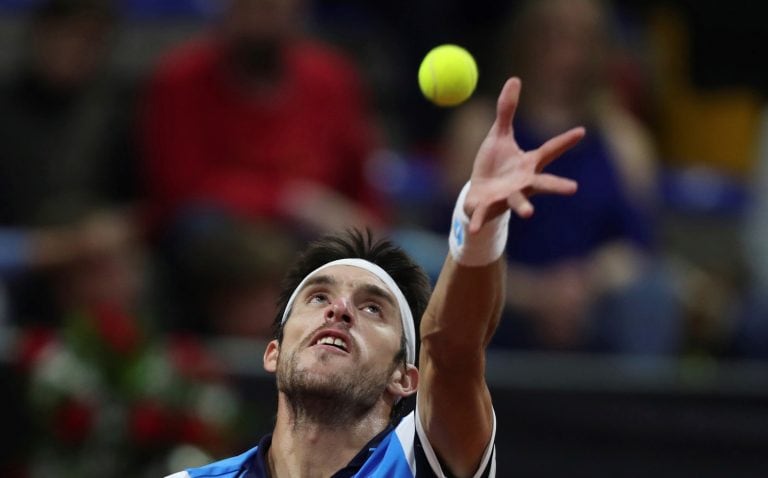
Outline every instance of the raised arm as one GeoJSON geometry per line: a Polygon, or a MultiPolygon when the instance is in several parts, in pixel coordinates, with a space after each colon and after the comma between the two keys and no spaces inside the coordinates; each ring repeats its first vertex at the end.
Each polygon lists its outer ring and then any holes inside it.
{"type": "Polygon", "coordinates": [[[541,172],[545,166],[579,141],[584,134],[583,128],[575,128],[549,140],[538,149],[526,152],[519,148],[514,137],[512,123],[520,91],[520,81],[514,77],[506,82],[498,100],[496,120],[476,155],[469,189],[465,193],[463,206],[457,209],[467,214],[463,222],[454,215],[452,247],[421,323],[420,381],[418,397],[419,415],[424,432],[442,464],[455,476],[471,476],[478,468],[492,436],[493,418],[491,399],[484,376],[486,348],[496,328],[504,302],[505,265],[501,255],[506,238],[507,211],[512,211],[523,219],[533,215],[533,207],[527,199],[536,193],[573,194],[577,186],[574,181],[541,172]]]}

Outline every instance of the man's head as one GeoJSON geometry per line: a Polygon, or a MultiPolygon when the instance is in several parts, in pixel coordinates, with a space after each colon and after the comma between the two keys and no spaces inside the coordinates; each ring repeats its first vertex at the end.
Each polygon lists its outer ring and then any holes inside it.
{"type": "MultiPolygon", "coordinates": [[[[610,46],[609,5],[603,0],[530,0],[523,3],[504,37],[503,51],[508,53],[511,61],[506,65],[526,82],[526,97],[556,103],[568,108],[581,108],[584,101],[591,101],[595,88],[599,87],[606,73],[606,61],[610,46]]],[[[570,118],[567,122],[581,120],[570,118]]]]}
{"type": "Polygon", "coordinates": [[[323,411],[325,417],[335,416],[349,418],[365,413],[376,405],[393,408],[393,416],[400,411],[394,405],[415,391],[418,375],[413,364],[408,362],[408,346],[416,346],[408,340],[400,307],[406,301],[414,318],[419,318],[425,309],[429,296],[429,285],[426,275],[402,250],[387,241],[373,242],[371,235],[353,231],[343,236],[328,236],[313,243],[299,259],[289,273],[279,302],[275,336],[265,354],[265,368],[277,372],[278,388],[290,400],[309,401],[321,410],[328,404],[335,404],[344,410],[323,411]],[[363,259],[350,265],[345,263],[326,266],[329,262],[350,258],[363,259]]]}
{"type": "Polygon", "coordinates": [[[31,42],[34,66],[39,74],[52,85],[62,88],[72,88],[77,87],[91,79],[103,65],[110,45],[109,38],[115,23],[115,17],[108,3],[100,0],[49,0],[44,2],[33,12],[31,29],[32,33],[31,42]]]}
{"type": "Polygon", "coordinates": [[[281,48],[290,39],[300,33],[304,11],[304,0],[224,0],[225,6],[219,27],[220,36],[228,48],[232,65],[239,74],[250,79],[270,80],[279,75],[281,66],[281,48]]]}

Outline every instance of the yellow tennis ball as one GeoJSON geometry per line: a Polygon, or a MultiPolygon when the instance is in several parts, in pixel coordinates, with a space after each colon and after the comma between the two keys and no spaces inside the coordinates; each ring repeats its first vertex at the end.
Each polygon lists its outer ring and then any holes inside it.
{"type": "Polygon", "coordinates": [[[445,107],[458,105],[468,99],[475,89],[478,78],[477,66],[473,57],[467,50],[457,45],[447,44],[436,47],[427,53],[419,68],[418,75],[419,84],[424,96],[437,105],[445,107]]]}

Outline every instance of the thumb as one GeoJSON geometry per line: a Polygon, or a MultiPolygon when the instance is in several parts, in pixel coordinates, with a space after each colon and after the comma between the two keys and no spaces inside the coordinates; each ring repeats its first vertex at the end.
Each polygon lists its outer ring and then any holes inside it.
{"type": "Polygon", "coordinates": [[[485,205],[480,205],[472,211],[470,216],[469,233],[473,234],[477,233],[486,222],[486,217],[488,213],[488,207],[485,205]]]}

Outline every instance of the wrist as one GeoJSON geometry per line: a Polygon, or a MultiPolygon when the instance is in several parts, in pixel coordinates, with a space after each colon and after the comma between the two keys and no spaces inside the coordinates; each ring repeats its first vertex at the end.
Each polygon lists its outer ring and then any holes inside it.
{"type": "Polygon", "coordinates": [[[453,214],[449,239],[449,246],[452,257],[458,264],[475,267],[489,264],[500,258],[505,250],[508,234],[508,225],[511,213],[508,209],[503,213],[485,224],[476,233],[470,234],[469,229],[470,218],[467,214],[465,206],[466,197],[470,187],[469,181],[464,187],[459,195],[453,214]]]}

